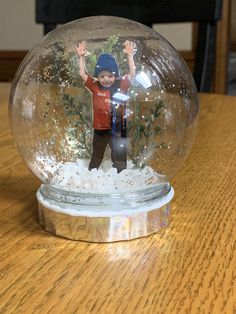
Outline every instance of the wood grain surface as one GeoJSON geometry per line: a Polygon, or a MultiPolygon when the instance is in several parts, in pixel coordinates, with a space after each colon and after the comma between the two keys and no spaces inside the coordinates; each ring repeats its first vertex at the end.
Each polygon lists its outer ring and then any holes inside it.
{"type": "Polygon", "coordinates": [[[192,150],[184,166],[175,176],[172,182],[175,189],[175,196],[172,206],[172,221],[170,226],[155,235],[127,242],[104,244],[93,244],[67,240],[48,233],[38,224],[37,205],[35,193],[40,183],[27,169],[15,149],[9,128],[7,107],[10,84],[0,83],[0,241],[1,245],[0,262],[0,313],[154,313],[236,313],[236,157],[236,97],[216,95],[200,95],[201,103],[198,134],[192,150]]]}

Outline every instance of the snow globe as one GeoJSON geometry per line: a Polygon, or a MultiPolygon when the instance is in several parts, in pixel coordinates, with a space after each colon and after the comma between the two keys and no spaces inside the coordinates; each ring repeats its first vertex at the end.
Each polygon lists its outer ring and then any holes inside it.
{"type": "Polygon", "coordinates": [[[41,180],[42,184],[37,192],[40,224],[48,231],[66,238],[94,242],[108,242],[126,240],[149,235],[168,225],[170,221],[170,205],[174,192],[170,184],[170,180],[185,159],[192,145],[196,129],[198,110],[198,98],[195,85],[190,71],[181,57],[171,45],[159,34],[148,27],[134,21],[118,17],[102,16],[95,16],[76,20],[59,27],[45,36],[27,55],[19,68],[12,85],[9,110],[12,131],[19,151],[28,168],[41,180]]]}

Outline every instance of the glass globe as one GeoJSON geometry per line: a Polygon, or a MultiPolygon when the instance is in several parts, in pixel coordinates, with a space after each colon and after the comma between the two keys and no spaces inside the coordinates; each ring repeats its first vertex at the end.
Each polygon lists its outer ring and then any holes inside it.
{"type": "Polygon", "coordinates": [[[122,212],[140,212],[158,207],[156,203],[170,194],[171,188],[169,183],[171,178],[184,161],[191,147],[195,134],[198,109],[198,97],[192,76],[187,66],[179,54],[160,34],[137,22],[117,17],[98,16],[80,19],[66,24],[49,33],[27,54],[15,77],[10,94],[10,114],[11,126],[20,154],[31,171],[41,180],[42,184],[37,194],[39,203],[44,203],[45,207],[57,211],[59,207],[63,214],[79,216],[86,211],[86,216],[121,215],[122,212]]]}

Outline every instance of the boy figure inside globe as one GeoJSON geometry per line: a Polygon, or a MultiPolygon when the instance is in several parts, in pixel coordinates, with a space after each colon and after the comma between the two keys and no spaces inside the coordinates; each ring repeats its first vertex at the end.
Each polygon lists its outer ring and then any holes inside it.
{"type": "Polygon", "coordinates": [[[133,42],[126,40],[123,45],[124,45],[123,52],[127,54],[127,59],[129,71],[125,76],[120,77],[119,68],[115,59],[111,54],[106,53],[102,53],[98,58],[93,78],[86,71],[85,58],[88,53],[86,49],[86,42],[82,41],[76,49],[79,57],[79,74],[85,83],[85,85],[91,92],[93,96],[93,125],[94,129],[93,144],[93,150],[89,166],[89,170],[96,168],[98,169],[103,159],[107,144],[111,149],[111,155],[112,165],[116,168],[118,173],[125,169],[127,165],[125,131],[126,133],[125,104],[126,96],[125,94],[131,84],[131,80],[135,75],[135,66],[133,56],[137,45],[133,42]]]}

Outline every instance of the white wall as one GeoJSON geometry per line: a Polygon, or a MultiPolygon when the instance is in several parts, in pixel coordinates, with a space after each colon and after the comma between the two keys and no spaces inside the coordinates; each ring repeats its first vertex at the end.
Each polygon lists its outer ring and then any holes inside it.
{"type": "MultiPolygon", "coordinates": [[[[33,47],[40,40],[43,35],[43,26],[35,23],[35,0],[0,0],[0,50],[27,50],[33,47]]],[[[169,25],[155,25],[154,29],[163,35],[167,39],[169,40],[176,49],[183,50],[191,50],[191,24],[185,23],[179,23],[181,24],[169,25]]]]}
{"type": "Polygon", "coordinates": [[[35,0],[0,0],[0,50],[27,50],[31,48],[39,41],[42,36],[43,32],[43,27],[35,23],[35,0]]]}
{"type": "Polygon", "coordinates": [[[155,24],[153,27],[156,31],[166,38],[177,50],[191,50],[192,48],[192,24],[190,23],[177,23],[173,24],[155,24]]]}

